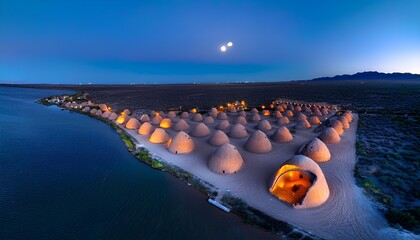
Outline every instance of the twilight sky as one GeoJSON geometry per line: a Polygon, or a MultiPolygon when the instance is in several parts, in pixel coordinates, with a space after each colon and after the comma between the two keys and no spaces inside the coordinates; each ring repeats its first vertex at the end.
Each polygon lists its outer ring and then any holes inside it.
{"type": "Polygon", "coordinates": [[[242,1],[171,1],[63,0],[58,1],[0,0],[0,82],[29,83],[165,83],[198,82],[272,81],[297,80],[370,70],[389,72],[393,71],[420,73],[420,0],[414,0],[359,0],[346,0],[242,1]],[[233,40],[234,46],[224,53],[219,52],[220,45],[233,40]]]}

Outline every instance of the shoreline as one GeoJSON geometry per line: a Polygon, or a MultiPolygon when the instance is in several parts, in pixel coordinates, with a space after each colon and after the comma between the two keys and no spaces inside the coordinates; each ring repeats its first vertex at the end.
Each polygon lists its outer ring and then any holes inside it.
{"type": "MultiPolygon", "coordinates": [[[[218,193],[216,187],[179,167],[169,163],[158,157],[151,154],[150,151],[143,147],[136,148],[136,144],[137,140],[123,128],[118,125],[111,120],[105,119],[98,116],[83,112],[81,110],[70,108],[59,107],[63,110],[66,110],[82,114],[100,121],[108,125],[115,130],[125,144],[129,152],[140,161],[155,169],[168,173],[181,180],[203,194],[209,197],[209,199],[215,199],[218,193]]],[[[318,236],[290,224],[290,223],[276,219],[267,214],[257,209],[252,207],[237,197],[227,194],[225,194],[220,200],[223,204],[228,205],[231,209],[230,213],[233,213],[242,219],[243,223],[253,226],[274,234],[282,239],[298,239],[302,238],[307,239],[320,239],[318,236]]],[[[56,105],[41,100],[40,98],[39,103],[48,106],[56,105]]]]}
{"type": "MultiPolygon", "coordinates": [[[[140,149],[140,152],[136,152],[135,143],[141,143],[134,135],[125,129],[109,120],[104,119],[75,109],[63,108],[68,110],[78,112],[100,120],[106,123],[117,130],[128,149],[132,154],[140,160],[148,164],[154,168],[169,172],[173,175],[192,185],[201,192],[212,198],[216,197],[216,191],[211,192],[215,187],[211,184],[180,167],[172,164],[169,164],[164,158],[158,159],[150,155],[150,150],[140,149]],[[131,147],[128,142],[131,142],[131,147]]],[[[233,206],[232,211],[243,219],[245,223],[261,227],[266,230],[279,234],[279,230],[282,236],[295,237],[308,237],[315,238],[316,234],[314,235],[307,231],[305,227],[293,227],[297,225],[275,218],[271,217],[269,213],[262,212],[244,202],[239,198],[227,195],[226,200],[222,198],[222,202],[239,203],[233,206]]],[[[351,164],[350,177],[352,181],[353,187],[358,188],[358,193],[356,194],[366,198],[361,192],[361,189],[356,186],[354,172],[356,158],[354,155],[354,160],[351,164]]],[[[352,127],[354,134],[353,140],[355,141],[356,128],[352,127]]],[[[379,238],[379,234],[375,237],[366,235],[365,237],[372,238],[379,238]]],[[[353,146],[354,154],[355,156],[355,146],[353,146]]],[[[347,238],[352,238],[348,234],[347,238]]],[[[327,236],[323,237],[332,238],[327,236]]]]}

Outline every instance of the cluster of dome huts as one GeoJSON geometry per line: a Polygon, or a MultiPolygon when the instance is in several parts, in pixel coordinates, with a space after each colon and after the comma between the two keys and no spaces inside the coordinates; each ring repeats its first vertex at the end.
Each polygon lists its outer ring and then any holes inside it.
{"type": "Polygon", "coordinates": [[[204,142],[216,150],[208,156],[207,163],[209,170],[217,174],[225,175],[238,173],[252,159],[244,158],[241,153],[242,149],[256,156],[269,153],[279,144],[287,144],[293,141],[295,132],[324,128],[317,137],[311,139],[298,148],[295,155],[279,166],[278,170],[273,172],[273,176],[268,188],[270,193],[279,199],[297,208],[307,208],[319,206],[329,198],[329,187],[320,166],[331,159],[331,155],[328,145],[340,142],[342,133],[351,126],[349,124],[352,120],[352,113],[348,111],[340,115],[334,115],[336,108],[326,105],[307,104],[294,101],[282,101],[278,100],[268,107],[262,106],[258,109],[254,108],[245,112],[242,104],[240,109],[233,105],[217,109],[213,108],[207,112],[200,112],[195,109],[188,112],[180,112],[170,111],[166,113],[154,111],[137,117],[130,115],[130,110],[125,110],[119,115],[110,112],[106,106],[100,105],[98,110],[93,109],[89,112],[112,120],[130,130],[134,130],[139,134],[147,137],[150,143],[163,145],[172,154],[188,154],[201,149],[197,149],[197,141],[204,142]]]}

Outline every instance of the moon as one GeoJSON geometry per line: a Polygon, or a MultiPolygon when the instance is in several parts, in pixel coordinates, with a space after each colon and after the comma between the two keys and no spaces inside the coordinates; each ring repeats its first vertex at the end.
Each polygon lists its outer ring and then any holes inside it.
{"type": "Polygon", "coordinates": [[[226,52],[227,48],[224,44],[223,46],[220,47],[220,51],[222,52],[226,52]]]}

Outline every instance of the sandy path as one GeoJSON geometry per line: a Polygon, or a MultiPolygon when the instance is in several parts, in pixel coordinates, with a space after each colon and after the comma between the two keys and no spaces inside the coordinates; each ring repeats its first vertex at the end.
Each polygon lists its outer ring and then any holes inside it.
{"type": "MultiPolygon", "coordinates": [[[[345,132],[340,143],[328,145],[333,158],[328,162],[319,164],[325,175],[330,189],[330,197],[324,204],[318,207],[309,209],[296,209],[282,202],[270,194],[268,190],[273,175],[282,164],[293,155],[300,145],[318,135],[312,130],[297,130],[293,142],[282,144],[273,142],[273,151],[267,154],[255,154],[247,152],[242,148],[247,139],[231,139],[231,143],[237,146],[245,161],[245,166],[236,174],[223,176],[211,172],[207,166],[207,161],[212,152],[217,148],[206,143],[209,137],[199,138],[194,138],[196,145],[196,150],[188,155],[176,155],[169,152],[164,145],[150,143],[147,136],[142,136],[133,130],[127,130],[139,143],[144,145],[150,152],[161,158],[190,172],[200,178],[214,185],[222,191],[228,191],[247,202],[251,206],[256,208],[280,220],[286,221],[315,235],[329,239],[389,239],[389,236],[382,236],[385,232],[389,232],[389,228],[385,220],[373,206],[371,202],[364,196],[361,189],[356,186],[353,172],[356,160],[355,147],[357,123],[358,116],[354,113],[354,120],[351,124],[351,128],[345,132]]],[[[261,117],[270,121],[273,127],[268,136],[278,127],[274,122],[274,117],[261,117]]],[[[248,122],[247,129],[251,134],[255,129],[256,123],[248,122]]],[[[213,133],[218,121],[214,125],[209,126],[213,133]]],[[[171,136],[175,135],[176,131],[168,130],[171,136]]],[[[188,121],[191,127],[198,123],[188,121]]],[[[290,126],[297,124],[291,121],[290,126]]]]}

